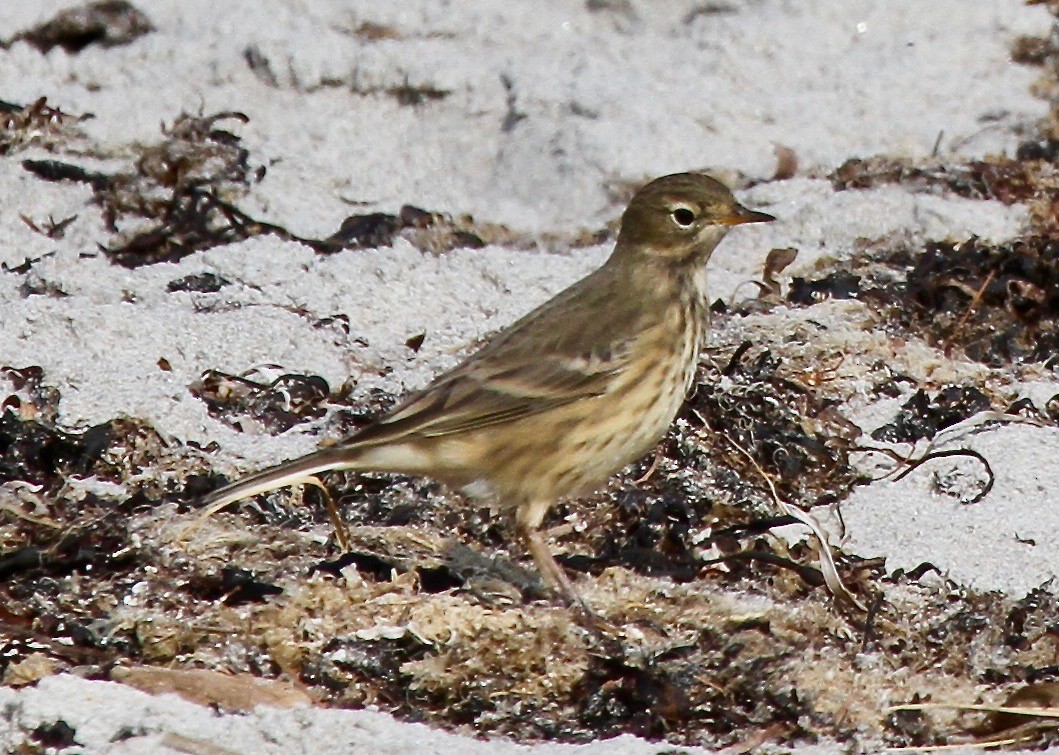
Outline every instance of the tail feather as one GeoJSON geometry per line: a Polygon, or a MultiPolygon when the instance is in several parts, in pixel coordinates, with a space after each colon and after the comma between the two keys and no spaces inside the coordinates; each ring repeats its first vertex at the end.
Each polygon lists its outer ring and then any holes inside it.
{"type": "Polygon", "coordinates": [[[213,513],[237,501],[285,487],[301,483],[314,476],[323,472],[339,469],[354,469],[363,467],[358,462],[356,454],[351,454],[348,446],[342,446],[330,449],[326,449],[268,468],[220,488],[207,496],[202,502],[209,513],[213,513]]]}
{"type": "Polygon", "coordinates": [[[263,470],[218,489],[204,498],[202,512],[197,519],[182,530],[177,536],[178,541],[184,539],[205,520],[228,505],[247,498],[291,485],[310,484],[323,487],[315,476],[323,472],[334,470],[381,471],[412,474],[419,474],[432,470],[431,457],[411,444],[379,443],[353,443],[347,442],[263,470]]]}

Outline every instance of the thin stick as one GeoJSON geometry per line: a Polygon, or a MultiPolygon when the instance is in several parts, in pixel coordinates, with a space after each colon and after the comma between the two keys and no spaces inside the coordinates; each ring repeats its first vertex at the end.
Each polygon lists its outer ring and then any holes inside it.
{"type": "Polygon", "coordinates": [[[914,703],[891,706],[886,709],[887,713],[906,711],[951,710],[1003,713],[1042,718],[1054,718],[1059,719],[1059,707],[1021,707],[999,706],[984,704],[936,703],[914,703]]]}
{"type": "Polygon", "coordinates": [[[941,458],[945,458],[962,456],[973,458],[982,464],[987,476],[986,484],[974,497],[967,501],[968,504],[978,503],[988,495],[995,483],[995,475],[987,459],[981,453],[971,449],[950,449],[930,452],[915,460],[908,460],[908,467],[892,478],[894,482],[899,481],[927,462],[941,458]]]}
{"type": "Polygon", "coordinates": [[[883,752],[933,752],[968,749],[985,749],[1004,746],[1021,742],[1028,741],[1031,737],[1015,737],[1011,738],[989,740],[942,745],[895,747],[884,748],[883,752]]]}
{"type": "Polygon", "coordinates": [[[659,465],[663,454],[660,450],[656,450],[650,465],[643,475],[632,482],[638,485],[644,483],[653,476],[659,465]]]}
{"type": "Polygon", "coordinates": [[[38,517],[21,511],[15,506],[11,504],[3,503],[0,506],[0,511],[9,514],[14,517],[27,521],[31,523],[55,529],[60,529],[65,525],[47,517],[38,517]]]}
{"type": "Polygon", "coordinates": [[[994,278],[997,270],[993,269],[988,274],[979,289],[975,292],[964,313],[954,328],[947,341],[944,349],[944,353],[946,357],[950,356],[951,349],[956,339],[969,319],[974,310],[982,299],[987,288],[994,278]]]}

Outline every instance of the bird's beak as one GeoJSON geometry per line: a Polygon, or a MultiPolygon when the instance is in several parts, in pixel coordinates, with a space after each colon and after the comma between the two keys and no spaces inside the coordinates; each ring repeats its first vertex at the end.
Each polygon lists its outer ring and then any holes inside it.
{"type": "Polygon", "coordinates": [[[722,224],[731,226],[748,223],[763,222],[770,222],[776,220],[774,216],[762,212],[751,210],[738,204],[733,207],[732,214],[722,218],[718,221],[722,224]]]}

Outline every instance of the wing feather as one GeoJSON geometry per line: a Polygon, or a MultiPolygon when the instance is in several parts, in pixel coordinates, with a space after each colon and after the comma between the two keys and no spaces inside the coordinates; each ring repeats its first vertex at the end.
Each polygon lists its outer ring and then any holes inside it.
{"type": "Polygon", "coordinates": [[[499,333],[455,369],[442,375],[424,389],[409,396],[379,420],[351,437],[348,442],[381,443],[412,435],[435,437],[472,431],[544,412],[586,398],[607,393],[614,378],[630,364],[642,313],[631,298],[598,299],[597,294],[610,288],[601,278],[612,275],[614,271],[605,266],[499,333]],[[600,307],[608,307],[608,318],[598,317],[600,307]],[[575,330],[570,327],[571,322],[579,323],[575,330]]]}
{"type": "Polygon", "coordinates": [[[604,394],[615,376],[622,371],[628,360],[628,350],[608,348],[606,354],[588,354],[575,359],[541,356],[533,361],[514,363],[494,359],[470,362],[445,375],[425,389],[413,395],[350,440],[380,442],[411,434],[433,437],[473,431],[546,411],[586,398],[604,394]]]}

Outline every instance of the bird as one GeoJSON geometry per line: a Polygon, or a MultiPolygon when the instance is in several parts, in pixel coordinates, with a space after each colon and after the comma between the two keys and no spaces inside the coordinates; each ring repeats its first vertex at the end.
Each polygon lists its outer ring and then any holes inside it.
{"type": "Polygon", "coordinates": [[[638,189],[623,212],[614,251],[600,267],[490,338],[464,360],[344,440],[308,455],[267,468],[215,491],[202,501],[210,513],[243,499],[293,485],[320,484],[315,475],[334,470],[392,473],[432,478],[476,498],[489,497],[514,520],[515,530],[554,598],[590,613],[570,579],[551,553],[540,529],[547,513],[558,501],[591,492],[622,468],[648,453],[661,440],[693,385],[707,316],[706,264],[715,248],[735,225],[776,220],[772,215],[742,206],[724,183],[704,173],[687,172],[661,176],[638,189]]]}

